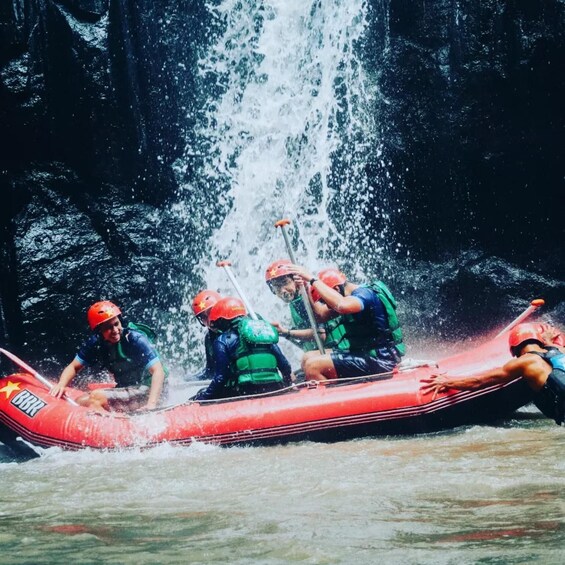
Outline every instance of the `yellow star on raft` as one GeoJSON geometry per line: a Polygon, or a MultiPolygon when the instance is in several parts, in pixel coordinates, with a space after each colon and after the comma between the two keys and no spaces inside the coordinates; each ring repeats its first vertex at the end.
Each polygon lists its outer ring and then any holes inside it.
{"type": "Polygon", "coordinates": [[[5,394],[5,398],[8,400],[13,391],[20,390],[20,383],[14,383],[10,381],[8,381],[7,385],[3,386],[5,387],[0,388],[0,393],[4,392],[5,394]]]}

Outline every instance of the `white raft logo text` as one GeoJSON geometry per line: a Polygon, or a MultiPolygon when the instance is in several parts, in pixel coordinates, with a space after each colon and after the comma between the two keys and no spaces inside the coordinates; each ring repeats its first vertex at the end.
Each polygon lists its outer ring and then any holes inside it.
{"type": "Polygon", "coordinates": [[[46,403],[27,390],[24,390],[18,394],[11,400],[11,404],[28,416],[32,419],[46,404],[46,403]]]}

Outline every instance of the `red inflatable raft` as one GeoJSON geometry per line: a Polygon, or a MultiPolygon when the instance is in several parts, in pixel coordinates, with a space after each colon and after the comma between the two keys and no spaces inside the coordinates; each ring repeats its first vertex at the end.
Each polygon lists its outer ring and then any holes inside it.
{"type": "MultiPolygon", "coordinates": [[[[430,365],[403,369],[391,375],[334,381],[329,384],[303,383],[280,393],[251,397],[201,402],[190,402],[149,413],[127,415],[114,413],[100,414],[49,395],[45,385],[29,374],[13,374],[0,380],[0,420],[4,427],[2,441],[18,436],[34,445],[43,447],[54,446],[74,450],[83,448],[110,449],[152,446],[163,442],[186,445],[196,441],[223,445],[269,443],[304,440],[333,441],[370,435],[418,433],[489,421],[505,416],[531,400],[531,394],[520,378],[510,383],[472,391],[449,391],[432,400],[432,395],[421,394],[421,380],[433,373],[446,372],[451,375],[470,376],[504,364],[509,358],[506,333],[475,349],[439,361],[430,365]]],[[[79,396],[81,391],[68,388],[71,399],[79,396]]]]}

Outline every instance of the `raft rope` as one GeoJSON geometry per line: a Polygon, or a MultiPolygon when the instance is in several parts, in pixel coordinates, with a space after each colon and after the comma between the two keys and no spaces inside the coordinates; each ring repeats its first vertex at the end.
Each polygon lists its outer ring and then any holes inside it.
{"type": "Polygon", "coordinates": [[[340,386],[346,384],[350,384],[371,381],[387,380],[391,378],[396,374],[403,373],[419,368],[428,367],[434,367],[439,368],[438,364],[432,361],[424,361],[424,362],[396,370],[383,373],[378,373],[353,377],[346,377],[335,379],[330,379],[325,381],[309,380],[298,383],[294,383],[287,387],[274,391],[244,396],[223,397],[218,399],[198,400],[189,400],[185,403],[197,403],[202,404],[241,400],[247,398],[256,398],[277,396],[290,391],[296,391],[304,388],[308,388],[312,389],[321,386],[340,386]]]}

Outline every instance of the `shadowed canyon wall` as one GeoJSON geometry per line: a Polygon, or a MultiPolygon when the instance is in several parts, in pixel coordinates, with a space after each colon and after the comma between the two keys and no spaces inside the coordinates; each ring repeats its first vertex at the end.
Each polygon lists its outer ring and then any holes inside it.
{"type": "MultiPolygon", "coordinates": [[[[179,196],[172,165],[190,148],[205,86],[198,72],[198,58],[214,34],[216,26],[203,2],[131,0],[13,0],[0,4],[0,125],[4,144],[0,155],[0,187],[3,201],[0,212],[0,342],[39,361],[49,354],[67,360],[85,329],[84,312],[92,301],[108,297],[127,307],[131,316],[160,326],[183,299],[181,281],[189,279],[199,255],[175,248],[175,234],[191,231],[191,221],[183,223],[167,212],[179,196]]],[[[565,173],[562,145],[565,122],[565,3],[558,1],[445,1],[371,0],[368,34],[360,46],[367,71],[379,93],[374,105],[382,145],[365,167],[369,183],[388,207],[396,239],[405,251],[395,259],[391,284],[402,298],[406,325],[444,337],[458,337],[507,322],[536,296],[543,295],[555,320],[563,322],[562,202],[565,173]]],[[[367,214],[366,226],[378,232],[380,219],[367,214]]]]}

